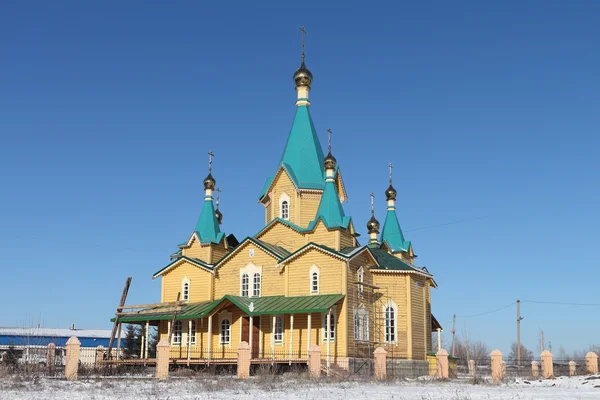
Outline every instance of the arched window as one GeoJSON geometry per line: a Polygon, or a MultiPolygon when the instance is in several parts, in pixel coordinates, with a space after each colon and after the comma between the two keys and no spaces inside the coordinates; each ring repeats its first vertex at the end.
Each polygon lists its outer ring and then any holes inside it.
{"type": "Polygon", "coordinates": [[[319,276],[317,272],[313,272],[311,275],[311,293],[318,293],[319,291],[319,276]]]}
{"type": "Polygon", "coordinates": [[[195,345],[196,343],[196,321],[192,319],[190,327],[190,331],[188,333],[188,341],[190,345],[195,345]]]}
{"type": "Polygon", "coordinates": [[[260,297],[261,293],[261,277],[260,273],[254,273],[253,278],[253,297],[260,297]]]}
{"type": "Polygon", "coordinates": [[[283,318],[280,316],[276,316],[275,319],[274,340],[275,343],[283,343],[283,318]]]}
{"type": "Polygon", "coordinates": [[[358,291],[359,295],[362,295],[364,292],[364,284],[363,286],[364,280],[364,270],[362,266],[361,266],[358,271],[358,283],[359,281],[358,287],[358,291]]]}
{"type": "Polygon", "coordinates": [[[281,204],[281,218],[287,220],[289,220],[289,205],[288,201],[283,201],[281,204]]]}
{"type": "Polygon", "coordinates": [[[173,334],[172,341],[173,344],[181,344],[182,334],[182,321],[180,320],[176,320],[174,324],[173,334]]]}
{"type": "Polygon", "coordinates": [[[356,340],[365,341],[369,340],[369,327],[368,312],[365,308],[361,306],[355,310],[354,315],[354,339],[356,340]]]}
{"type": "Polygon", "coordinates": [[[224,319],[221,321],[220,338],[220,343],[221,345],[230,344],[231,334],[231,328],[229,319],[224,319]]]}
{"type": "Polygon", "coordinates": [[[182,300],[185,301],[189,301],[190,289],[190,282],[188,278],[184,278],[182,281],[182,300]]]}
{"type": "Polygon", "coordinates": [[[390,343],[395,342],[396,338],[396,313],[395,309],[392,305],[388,305],[385,310],[385,342],[390,343]]]}
{"type": "Polygon", "coordinates": [[[331,311],[330,316],[330,320],[329,329],[326,328],[327,324],[327,312],[323,314],[322,327],[323,325],[323,341],[327,341],[328,339],[332,341],[335,340],[335,317],[336,315],[335,308],[332,308],[331,311]]]}
{"type": "Polygon", "coordinates": [[[241,279],[241,296],[244,297],[248,297],[249,295],[249,276],[247,273],[243,273],[241,279]]]}

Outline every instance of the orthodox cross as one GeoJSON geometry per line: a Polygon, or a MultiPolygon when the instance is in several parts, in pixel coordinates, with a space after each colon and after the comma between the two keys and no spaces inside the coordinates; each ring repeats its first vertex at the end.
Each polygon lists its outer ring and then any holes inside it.
{"type": "Polygon", "coordinates": [[[209,173],[213,172],[212,171],[212,159],[214,155],[211,149],[208,153],[209,157],[209,173]]]}
{"type": "Polygon", "coordinates": [[[374,195],[371,191],[370,195],[371,199],[371,210],[373,216],[374,214],[374,195]]]}
{"type": "Polygon", "coordinates": [[[304,64],[304,57],[305,59],[304,50],[304,38],[307,33],[304,26],[301,26],[300,29],[302,33],[302,61],[304,64]]]}
{"type": "Polygon", "coordinates": [[[331,139],[332,131],[329,127],[327,130],[328,134],[328,152],[331,153],[331,139]]]}
{"type": "Polygon", "coordinates": [[[391,186],[392,183],[392,171],[393,167],[392,163],[389,163],[389,182],[391,186]]]}
{"type": "Polygon", "coordinates": [[[221,190],[220,188],[217,188],[215,189],[216,193],[216,206],[218,210],[219,204],[219,198],[221,190]]]}

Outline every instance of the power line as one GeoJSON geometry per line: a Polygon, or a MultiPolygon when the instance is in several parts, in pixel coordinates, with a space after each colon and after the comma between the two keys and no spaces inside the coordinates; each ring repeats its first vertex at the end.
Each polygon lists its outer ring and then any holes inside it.
{"type": "Polygon", "coordinates": [[[516,304],[516,302],[512,302],[512,303],[506,305],[500,308],[485,312],[476,314],[470,315],[465,316],[457,315],[457,318],[469,318],[481,316],[491,314],[500,311],[516,304]]]}
{"type": "Polygon", "coordinates": [[[575,303],[563,302],[543,301],[533,301],[523,300],[522,303],[544,304],[554,305],[558,305],[579,306],[587,306],[600,307],[600,304],[596,303],[575,303]]]}

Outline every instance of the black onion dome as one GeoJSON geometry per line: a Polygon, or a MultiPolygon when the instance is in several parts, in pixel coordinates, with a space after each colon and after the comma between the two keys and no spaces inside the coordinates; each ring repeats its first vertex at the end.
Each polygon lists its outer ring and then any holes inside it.
{"type": "Polygon", "coordinates": [[[380,224],[374,216],[373,214],[371,218],[368,222],[367,225],[367,227],[369,234],[372,233],[379,233],[379,230],[380,224]]]}
{"type": "Polygon", "coordinates": [[[393,187],[391,184],[390,185],[386,191],[385,192],[386,198],[389,202],[389,200],[393,200],[395,201],[397,196],[397,192],[393,187]]]}
{"type": "Polygon", "coordinates": [[[215,180],[210,173],[209,173],[207,177],[204,180],[204,186],[205,190],[209,189],[213,190],[215,188],[216,182],[215,180]]]}
{"type": "Polygon", "coordinates": [[[336,167],[337,161],[335,157],[329,152],[327,156],[325,157],[324,162],[325,169],[333,169],[336,167]]]}
{"type": "Polygon", "coordinates": [[[304,63],[303,61],[301,65],[294,74],[293,78],[295,83],[297,87],[300,86],[306,86],[310,87],[313,78],[312,74],[306,67],[304,63]]]}
{"type": "Polygon", "coordinates": [[[215,216],[218,221],[219,225],[220,223],[221,225],[223,216],[222,214],[218,208],[215,211],[215,216]]]}

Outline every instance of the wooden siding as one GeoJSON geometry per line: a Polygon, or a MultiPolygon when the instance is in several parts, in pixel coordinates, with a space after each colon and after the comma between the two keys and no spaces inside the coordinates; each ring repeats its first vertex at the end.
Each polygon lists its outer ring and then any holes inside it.
{"type": "Polygon", "coordinates": [[[341,230],[343,231],[340,231],[340,249],[342,249],[346,247],[351,247],[355,245],[355,238],[351,235],[349,231],[345,230],[341,230]]]}
{"type": "Polygon", "coordinates": [[[329,247],[333,249],[337,249],[338,241],[338,233],[334,230],[328,231],[324,224],[320,220],[312,233],[307,234],[308,239],[308,243],[312,242],[320,244],[329,247]]]}
{"type": "Polygon", "coordinates": [[[337,294],[342,293],[342,274],[347,262],[336,259],[331,256],[313,248],[283,267],[287,269],[288,283],[288,296],[305,296],[310,295],[310,285],[309,272],[312,265],[316,265],[319,269],[319,294],[337,294]]]}
{"type": "Polygon", "coordinates": [[[210,263],[209,259],[210,245],[202,245],[199,241],[194,238],[190,247],[182,249],[182,254],[187,257],[193,258],[197,258],[205,262],[210,263]]]}
{"type": "Polygon", "coordinates": [[[306,228],[315,217],[319,207],[320,201],[322,194],[312,193],[304,193],[300,195],[300,200],[301,204],[299,226],[306,228]]]}
{"type": "Polygon", "coordinates": [[[223,241],[218,245],[212,244],[210,245],[212,252],[211,256],[211,260],[207,261],[211,264],[214,264],[226,255],[229,251],[229,250],[225,248],[225,239],[223,239],[223,241]]]}
{"type": "Polygon", "coordinates": [[[180,265],[168,271],[162,275],[162,302],[177,301],[177,295],[182,289],[182,280],[187,277],[190,281],[190,302],[199,302],[211,300],[210,286],[212,278],[212,273],[203,268],[194,265],[184,260],[180,265]]]}
{"type": "Polygon", "coordinates": [[[257,238],[258,239],[281,247],[291,252],[295,251],[306,244],[306,240],[305,235],[285,225],[281,222],[276,222],[269,229],[261,233],[257,238]]]}
{"type": "Polygon", "coordinates": [[[285,193],[290,197],[289,211],[289,221],[299,226],[296,216],[296,208],[298,204],[298,197],[296,189],[291,180],[284,169],[280,171],[275,178],[272,187],[271,203],[272,205],[272,217],[280,217],[279,202],[280,196],[285,193]]]}
{"type": "Polygon", "coordinates": [[[412,320],[412,332],[413,354],[413,359],[418,360],[424,360],[426,352],[426,335],[425,312],[425,279],[421,277],[412,275],[411,278],[411,292],[412,320]]]}
{"type": "Polygon", "coordinates": [[[425,297],[426,301],[425,313],[426,327],[426,331],[425,331],[427,342],[427,351],[432,351],[432,337],[431,314],[431,309],[430,284],[428,280],[425,287],[426,295],[425,297]]]}
{"type": "MultiPolygon", "coordinates": [[[[261,282],[261,296],[284,295],[284,275],[281,273],[282,269],[275,267],[278,261],[259,247],[250,242],[247,242],[240,247],[239,252],[228,259],[215,270],[214,298],[220,298],[227,294],[240,296],[240,270],[251,262],[258,267],[262,267],[261,282]],[[254,249],[254,256],[250,257],[250,249],[254,249]]],[[[250,277],[250,290],[252,290],[252,277],[250,277]]]]}

